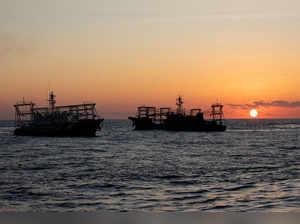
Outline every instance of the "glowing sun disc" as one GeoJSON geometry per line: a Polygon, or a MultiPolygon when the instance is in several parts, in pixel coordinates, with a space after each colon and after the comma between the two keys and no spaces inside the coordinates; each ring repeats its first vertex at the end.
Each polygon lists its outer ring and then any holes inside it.
{"type": "Polygon", "coordinates": [[[258,113],[257,110],[253,109],[251,110],[250,111],[250,116],[254,118],[257,117],[258,113]]]}

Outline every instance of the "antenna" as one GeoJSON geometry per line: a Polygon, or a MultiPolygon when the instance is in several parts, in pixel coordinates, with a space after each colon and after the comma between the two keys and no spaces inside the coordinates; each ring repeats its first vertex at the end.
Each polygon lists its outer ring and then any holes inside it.
{"type": "Polygon", "coordinates": [[[50,98],[51,88],[51,84],[49,79],[47,85],[48,85],[47,88],[48,86],[47,91],[47,100],[45,100],[49,102],[50,98]]]}
{"type": "Polygon", "coordinates": [[[49,107],[52,113],[54,111],[55,107],[55,103],[56,103],[55,99],[55,95],[54,94],[52,90],[49,95],[49,107]]]}
{"type": "Polygon", "coordinates": [[[182,106],[184,102],[183,101],[182,96],[179,96],[176,100],[177,109],[177,113],[180,114],[184,113],[183,112],[182,106]]]}

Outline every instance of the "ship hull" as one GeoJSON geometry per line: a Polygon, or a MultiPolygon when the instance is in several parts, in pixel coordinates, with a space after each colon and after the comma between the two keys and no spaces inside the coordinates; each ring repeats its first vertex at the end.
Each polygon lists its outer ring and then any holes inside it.
{"type": "Polygon", "coordinates": [[[18,127],[15,129],[14,134],[18,136],[50,136],[65,137],[69,136],[72,137],[74,136],[81,137],[79,136],[88,137],[96,136],[96,131],[100,129],[100,125],[103,121],[103,119],[94,119],[96,120],[88,119],[84,119],[86,120],[81,120],[74,122],[58,122],[34,124],[18,127]]]}
{"type": "Polygon", "coordinates": [[[130,121],[131,120],[134,127],[134,130],[147,130],[160,129],[160,125],[153,122],[152,119],[145,118],[141,118],[129,117],[130,121]]]}
{"type": "Polygon", "coordinates": [[[179,126],[166,127],[163,129],[170,131],[182,131],[199,132],[222,132],[226,131],[226,126],[224,125],[202,125],[200,126],[193,126],[189,127],[187,126],[183,127],[179,126]]]}
{"type": "Polygon", "coordinates": [[[202,120],[166,120],[161,123],[157,124],[155,123],[150,119],[145,118],[141,118],[129,117],[130,121],[131,120],[134,127],[134,130],[158,130],[177,131],[181,131],[202,132],[221,132],[226,131],[226,126],[222,124],[220,124],[213,122],[209,122],[202,120]]]}
{"type": "Polygon", "coordinates": [[[222,124],[218,123],[214,121],[208,121],[201,119],[174,119],[168,120],[168,119],[164,121],[163,129],[171,131],[186,131],[205,132],[221,132],[226,131],[226,126],[222,124]]]}

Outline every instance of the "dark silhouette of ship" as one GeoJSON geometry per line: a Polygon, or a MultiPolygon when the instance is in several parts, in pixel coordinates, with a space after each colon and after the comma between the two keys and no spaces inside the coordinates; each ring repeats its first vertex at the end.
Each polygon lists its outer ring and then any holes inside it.
{"type": "Polygon", "coordinates": [[[209,113],[209,119],[204,119],[204,114],[201,109],[191,109],[189,114],[185,114],[185,109],[182,108],[183,102],[182,97],[179,96],[176,103],[177,107],[176,111],[174,112],[169,108],[159,108],[158,110],[154,107],[142,106],[137,108],[137,113],[136,117],[129,117],[130,121],[131,120],[135,130],[145,130],[158,129],[174,131],[203,131],[207,132],[212,131],[225,131],[226,129],[224,122],[223,105],[218,103],[211,106],[211,110],[209,113]]]}
{"type": "Polygon", "coordinates": [[[15,135],[28,136],[96,136],[96,131],[101,129],[100,124],[105,120],[98,116],[96,112],[95,103],[61,106],[56,106],[55,96],[53,92],[50,92],[49,97],[49,107],[35,107],[35,103],[26,103],[23,98],[23,102],[15,105],[15,114],[16,128],[14,132],[15,135]]]}

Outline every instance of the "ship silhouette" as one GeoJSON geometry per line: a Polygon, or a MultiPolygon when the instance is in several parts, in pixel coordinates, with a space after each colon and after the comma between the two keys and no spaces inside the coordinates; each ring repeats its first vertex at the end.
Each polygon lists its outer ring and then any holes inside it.
{"type": "Polygon", "coordinates": [[[170,109],[172,108],[159,108],[157,111],[156,107],[143,106],[137,107],[137,113],[136,117],[129,117],[135,130],[146,130],[157,129],[175,131],[203,131],[207,132],[212,131],[225,131],[226,129],[224,123],[223,104],[218,103],[211,105],[211,110],[209,113],[209,119],[204,119],[204,115],[203,111],[199,108],[195,109],[191,109],[189,114],[186,114],[185,110],[182,105],[183,105],[183,100],[181,96],[179,96],[176,101],[176,105],[177,107],[175,112],[170,109]]]}
{"type": "Polygon", "coordinates": [[[15,111],[15,116],[16,128],[14,131],[14,135],[29,136],[96,136],[96,131],[101,129],[100,125],[104,120],[97,115],[96,110],[96,103],[83,104],[60,106],[56,106],[55,94],[51,91],[49,95],[49,103],[48,107],[38,107],[32,102],[26,103],[23,98],[23,103],[18,103],[14,105],[15,111]]]}

